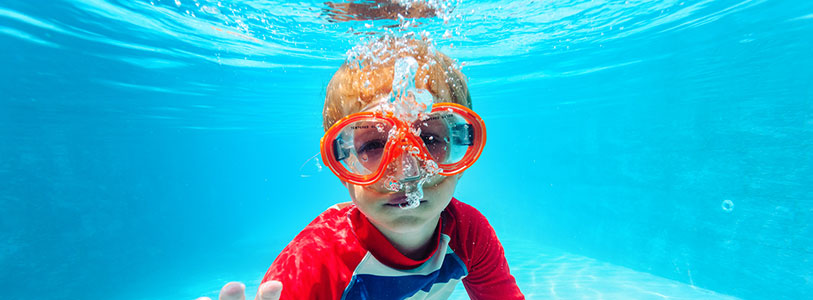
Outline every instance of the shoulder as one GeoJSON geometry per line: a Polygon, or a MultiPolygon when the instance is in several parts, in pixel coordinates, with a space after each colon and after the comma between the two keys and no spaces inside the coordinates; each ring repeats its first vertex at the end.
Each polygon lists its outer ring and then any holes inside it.
{"type": "Polygon", "coordinates": [[[312,266],[351,263],[343,260],[348,258],[347,253],[363,252],[355,236],[352,231],[352,227],[347,216],[350,210],[355,207],[351,205],[337,204],[324,211],[305,227],[282,251],[273,262],[272,269],[279,272],[296,270],[297,273],[307,270],[299,268],[304,265],[312,266]]]}
{"type": "Polygon", "coordinates": [[[494,230],[484,215],[478,210],[472,206],[455,199],[453,199],[444,211],[442,216],[444,221],[442,232],[450,237],[450,241],[449,245],[456,254],[463,260],[466,265],[470,267],[476,264],[483,256],[492,251],[494,247],[500,247],[494,230]]]}
{"type": "Polygon", "coordinates": [[[352,227],[347,216],[349,211],[354,207],[348,203],[341,203],[330,207],[319,215],[304,228],[284,250],[294,250],[298,252],[320,252],[332,247],[343,245],[348,246],[348,239],[354,239],[352,232],[352,227]]]}
{"type": "Polygon", "coordinates": [[[450,220],[449,233],[451,239],[449,244],[453,251],[461,260],[467,268],[468,273],[463,282],[472,299],[524,299],[516,284],[515,279],[511,275],[505,257],[503,248],[493,229],[483,214],[473,207],[457,200],[453,199],[445,211],[446,215],[445,220],[450,220]]]}
{"type": "Polygon", "coordinates": [[[363,256],[364,250],[360,246],[353,232],[347,215],[355,206],[340,204],[331,207],[324,211],[302,230],[282,251],[276,258],[261,281],[279,280],[285,288],[282,295],[281,300],[314,299],[336,299],[335,295],[340,295],[354,268],[363,256]]]}
{"type": "Polygon", "coordinates": [[[282,282],[285,289],[282,299],[334,299],[333,296],[340,295],[342,290],[352,275],[352,271],[361,260],[366,252],[361,246],[353,231],[348,215],[356,207],[352,205],[339,204],[331,207],[324,211],[302,230],[280,253],[269,268],[262,281],[276,280],[282,282]]]}

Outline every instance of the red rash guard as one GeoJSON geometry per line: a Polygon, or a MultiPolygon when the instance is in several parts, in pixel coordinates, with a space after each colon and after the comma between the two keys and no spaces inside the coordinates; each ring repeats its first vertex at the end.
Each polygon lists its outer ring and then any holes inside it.
{"type": "Polygon", "coordinates": [[[372,300],[395,299],[447,299],[458,282],[462,281],[471,299],[476,300],[497,299],[501,300],[524,299],[508,267],[502,247],[493,229],[483,215],[474,208],[453,198],[440,216],[440,232],[436,231],[431,256],[417,262],[401,254],[368,220],[354,205],[334,206],[322,213],[294,238],[277,257],[261,282],[272,280],[282,281],[283,286],[281,300],[326,299],[367,299],[372,300]]]}

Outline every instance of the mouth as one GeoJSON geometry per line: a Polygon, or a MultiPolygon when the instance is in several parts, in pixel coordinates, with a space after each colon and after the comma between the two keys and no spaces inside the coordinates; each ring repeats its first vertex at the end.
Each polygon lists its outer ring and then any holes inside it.
{"type": "MultiPolygon", "coordinates": [[[[388,202],[383,205],[387,206],[396,207],[400,207],[408,202],[407,197],[404,195],[398,195],[390,198],[388,202]]],[[[425,200],[421,198],[420,203],[424,203],[428,201],[425,200]]]]}

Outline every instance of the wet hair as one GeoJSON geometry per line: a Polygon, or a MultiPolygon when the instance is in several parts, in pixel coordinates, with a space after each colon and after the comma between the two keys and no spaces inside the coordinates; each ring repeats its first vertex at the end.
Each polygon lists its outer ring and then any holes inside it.
{"type": "Polygon", "coordinates": [[[471,101],[465,77],[452,59],[436,50],[425,40],[406,38],[385,37],[356,47],[350,51],[347,59],[334,75],[328,84],[323,111],[323,124],[325,131],[342,118],[353,113],[360,112],[382,96],[391,93],[395,62],[398,58],[412,56],[418,63],[418,70],[415,77],[415,88],[428,90],[434,97],[436,102],[453,102],[471,108],[471,101]]]}

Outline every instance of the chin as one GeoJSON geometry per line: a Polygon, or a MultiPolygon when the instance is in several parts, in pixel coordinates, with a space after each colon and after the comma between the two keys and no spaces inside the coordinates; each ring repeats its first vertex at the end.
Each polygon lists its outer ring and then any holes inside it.
{"type": "Polygon", "coordinates": [[[410,215],[406,215],[404,216],[400,216],[392,220],[390,220],[389,224],[390,230],[401,233],[407,233],[415,231],[421,229],[429,221],[433,219],[422,216],[410,215]]]}

